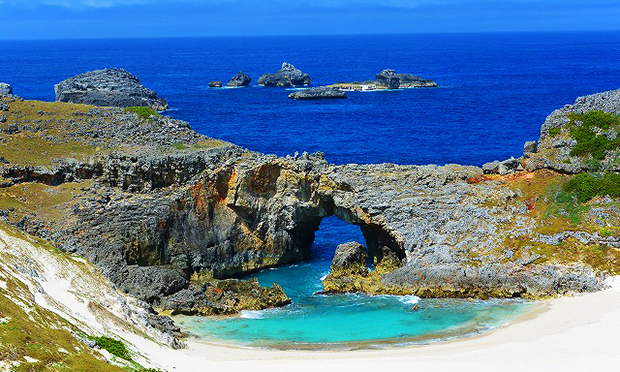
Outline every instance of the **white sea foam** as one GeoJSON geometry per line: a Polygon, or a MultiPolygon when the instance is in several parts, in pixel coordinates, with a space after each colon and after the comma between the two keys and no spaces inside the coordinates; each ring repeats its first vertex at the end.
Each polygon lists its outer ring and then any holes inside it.
{"type": "Polygon", "coordinates": [[[414,295],[408,295],[406,296],[399,296],[399,301],[404,304],[414,305],[418,303],[420,300],[420,298],[414,295]]]}
{"type": "Polygon", "coordinates": [[[320,280],[323,281],[326,279],[329,274],[329,271],[328,271],[324,273],[325,274],[321,276],[320,280]]]}
{"type": "Polygon", "coordinates": [[[248,319],[260,319],[264,318],[264,310],[242,310],[239,317],[241,318],[248,319]]]}

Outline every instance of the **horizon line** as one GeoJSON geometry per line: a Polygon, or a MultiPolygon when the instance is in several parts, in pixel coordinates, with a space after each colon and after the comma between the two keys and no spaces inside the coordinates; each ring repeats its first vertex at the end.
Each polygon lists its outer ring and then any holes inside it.
{"type": "Polygon", "coordinates": [[[297,37],[331,37],[354,36],[397,36],[420,35],[462,35],[501,34],[532,34],[573,33],[620,32],[620,29],[585,29],[581,30],[523,30],[493,31],[448,31],[440,32],[428,31],[396,33],[345,33],[323,34],[296,34],[290,35],[276,34],[254,35],[226,35],[160,36],[109,37],[91,37],[77,38],[73,37],[45,38],[12,38],[6,39],[0,37],[0,42],[23,41],[78,41],[101,40],[137,40],[170,39],[186,39],[251,38],[297,37]]]}

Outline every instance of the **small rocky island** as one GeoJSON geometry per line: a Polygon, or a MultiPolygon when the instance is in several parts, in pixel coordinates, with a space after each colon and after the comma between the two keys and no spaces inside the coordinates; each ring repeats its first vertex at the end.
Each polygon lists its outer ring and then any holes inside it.
{"type": "Polygon", "coordinates": [[[259,77],[258,84],[264,86],[283,87],[302,86],[309,85],[312,81],[311,77],[307,74],[298,69],[290,63],[283,62],[281,69],[272,74],[264,74],[259,77]]]}
{"type": "Polygon", "coordinates": [[[251,81],[251,77],[241,71],[239,71],[236,75],[231,78],[227,84],[228,87],[244,87],[249,85],[251,81]]]}
{"type": "Polygon", "coordinates": [[[325,87],[319,87],[315,88],[305,89],[289,94],[288,98],[299,100],[311,100],[334,99],[348,99],[347,93],[343,91],[335,88],[325,87]]]}
{"type": "Polygon", "coordinates": [[[139,78],[124,69],[109,68],[101,70],[90,71],[65,80],[55,85],[56,100],[60,102],[79,103],[100,106],[122,107],[141,106],[148,107],[157,111],[165,110],[169,108],[167,101],[159,96],[152,90],[144,87],[140,82],[139,78]]]}
{"type": "Polygon", "coordinates": [[[358,91],[367,91],[393,89],[412,88],[437,87],[438,85],[435,81],[423,78],[419,76],[405,73],[396,73],[396,71],[391,69],[386,69],[377,74],[376,75],[374,80],[369,80],[350,82],[346,82],[329,85],[331,87],[343,90],[358,91]]]}

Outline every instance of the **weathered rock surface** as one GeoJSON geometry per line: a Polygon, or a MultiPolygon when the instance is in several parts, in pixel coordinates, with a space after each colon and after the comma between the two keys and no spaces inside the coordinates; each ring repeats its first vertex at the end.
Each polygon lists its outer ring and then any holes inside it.
{"type": "MultiPolygon", "coordinates": [[[[617,165],[616,159],[620,158],[620,150],[607,151],[604,158],[599,161],[593,161],[591,156],[574,156],[570,153],[578,143],[571,133],[572,121],[569,116],[573,114],[582,114],[593,111],[599,111],[616,115],[620,115],[620,89],[577,98],[573,105],[566,105],[562,108],[554,111],[547,117],[541,128],[541,134],[536,153],[531,155],[527,166],[528,170],[533,170],[546,168],[555,170],[559,172],[573,174],[607,168],[620,172],[620,166],[617,165]]],[[[616,138],[620,133],[619,127],[610,128],[605,132],[601,131],[596,135],[602,135],[610,139],[616,138]]]]}
{"type": "MultiPolygon", "coordinates": [[[[602,200],[583,225],[572,228],[574,235],[557,235],[548,224],[543,208],[548,198],[544,192],[552,182],[565,180],[564,175],[545,170],[529,173],[483,176],[482,168],[467,166],[407,166],[388,164],[335,166],[326,162],[320,154],[281,158],[252,152],[196,134],[186,123],[158,116],[146,121],[119,109],[95,109],[55,121],[39,118],[3,126],[0,135],[9,143],[35,135],[52,144],[70,140],[88,147],[83,154],[67,153],[59,159],[40,159],[41,164],[33,166],[0,145],[0,154],[10,162],[1,165],[7,199],[21,196],[29,181],[42,185],[44,190],[68,196],[52,208],[35,205],[26,211],[6,209],[4,218],[18,227],[58,243],[63,250],[84,255],[122,289],[156,306],[189,313],[210,307],[231,309],[230,302],[242,303],[238,296],[224,297],[224,305],[210,306],[210,298],[195,297],[209,288],[191,283],[194,274],[207,273],[217,280],[237,277],[257,270],[297,262],[310,257],[314,235],[323,218],[333,216],[360,227],[377,271],[336,277],[325,290],[469,297],[543,296],[600,289],[604,272],[591,267],[614,262],[620,238],[593,232],[591,226],[610,229],[620,223],[620,214],[614,211],[613,203],[602,200]],[[565,256],[562,248],[573,243],[579,252],[601,252],[592,257],[565,256]],[[83,189],[62,191],[72,183],[84,185],[83,189]]],[[[27,109],[18,102],[11,102],[11,113],[27,109]]],[[[531,154],[532,162],[546,150],[541,138],[542,150],[531,154]]],[[[620,106],[620,100],[607,95],[608,100],[620,106]]]]}
{"type": "Polygon", "coordinates": [[[367,250],[365,246],[357,242],[349,242],[338,246],[331,264],[331,272],[344,271],[348,273],[359,274],[364,274],[367,272],[366,268],[367,250]]]}
{"type": "Polygon", "coordinates": [[[398,73],[399,81],[399,87],[402,88],[426,87],[437,87],[438,85],[434,80],[426,79],[416,75],[403,73],[398,73]]]}
{"type": "Polygon", "coordinates": [[[348,97],[346,92],[334,88],[322,87],[317,88],[313,88],[301,90],[293,93],[289,94],[288,98],[299,100],[311,100],[334,99],[347,99],[348,97]]]}
{"type": "Polygon", "coordinates": [[[109,68],[109,69],[90,71],[65,80],[55,85],[56,100],[63,102],[77,103],[101,106],[126,107],[135,106],[143,106],[159,111],[169,108],[166,100],[161,98],[152,90],[142,86],[139,79],[124,69],[109,68]]]}
{"type": "Polygon", "coordinates": [[[212,81],[208,83],[208,86],[214,88],[221,88],[223,85],[224,84],[220,81],[212,81]]]}
{"type": "Polygon", "coordinates": [[[287,62],[283,62],[281,69],[275,73],[271,74],[264,74],[259,77],[258,82],[259,85],[268,86],[284,87],[297,86],[309,85],[312,80],[309,75],[303,72],[287,62]]]}
{"type": "Polygon", "coordinates": [[[251,81],[251,77],[248,75],[240,71],[236,75],[231,78],[227,84],[227,86],[232,87],[242,87],[247,86],[249,85],[251,81]]]}
{"type": "Polygon", "coordinates": [[[396,74],[395,70],[387,69],[382,71],[376,75],[376,80],[378,84],[383,85],[387,87],[387,89],[398,89],[400,85],[400,77],[396,74]]]}
{"type": "Polygon", "coordinates": [[[291,302],[279,285],[275,284],[271,287],[264,287],[260,286],[257,279],[253,279],[246,281],[228,279],[226,280],[208,280],[203,283],[192,283],[189,287],[164,298],[157,307],[160,312],[175,315],[179,314],[188,315],[224,315],[235,314],[243,310],[259,310],[283,306],[291,302]]]}
{"type": "Polygon", "coordinates": [[[12,86],[6,83],[0,83],[0,95],[12,95],[13,93],[12,86]]]}

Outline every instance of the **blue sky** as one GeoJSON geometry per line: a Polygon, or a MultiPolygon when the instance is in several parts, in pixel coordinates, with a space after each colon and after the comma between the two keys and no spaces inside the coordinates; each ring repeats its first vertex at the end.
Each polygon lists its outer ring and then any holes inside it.
{"type": "Polygon", "coordinates": [[[33,39],[143,37],[222,36],[269,35],[293,35],[465,32],[588,30],[620,30],[620,0],[614,0],[0,0],[0,39],[33,39]]]}

